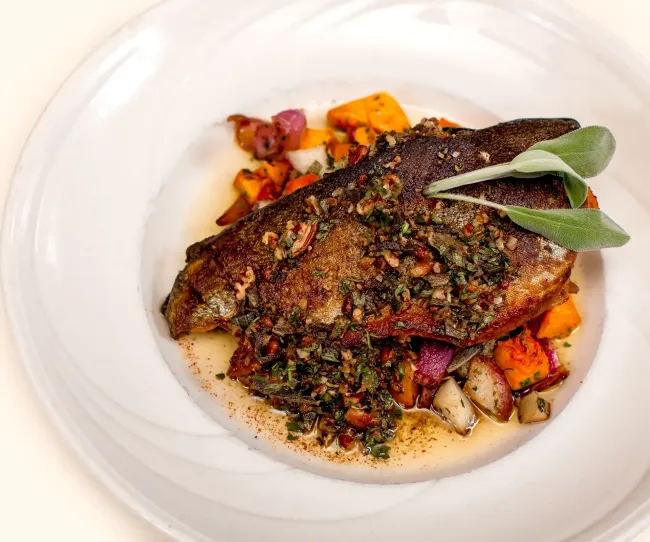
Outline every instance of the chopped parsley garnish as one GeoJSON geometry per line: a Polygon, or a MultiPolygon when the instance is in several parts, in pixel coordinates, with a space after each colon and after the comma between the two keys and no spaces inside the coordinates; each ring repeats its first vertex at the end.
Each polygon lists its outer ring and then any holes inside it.
{"type": "Polygon", "coordinates": [[[569,348],[572,347],[572,344],[567,342],[564,342],[563,345],[565,348],[569,348]]]}
{"type": "Polygon", "coordinates": [[[538,398],[537,401],[537,406],[539,411],[543,413],[546,413],[547,411],[547,402],[542,398],[538,398]]]}
{"type": "Polygon", "coordinates": [[[319,269],[312,271],[312,276],[317,276],[321,278],[326,278],[327,276],[327,274],[323,271],[319,269]]]}
{"type": "Polygon", "coordinates": [[[520,384],[521,387],[524,388],[531,385],[532,384],[532,380],[530,378],[526,378],[526,379],[521,381],[520,384]]]}
{"type": "Polygon", "coordinates": [[[287,422],[286,427],[287,425],[287,430],[291,432],[301,432],[301,429],[297,422],[287,422]]]}
{"type": "Polygon", "coordinates": [[[374,457],[378,459],[383,459],[385,460],[390,458],[389,451],[389,447],[384,444],[375,444],[368,447],[368,452],[374,457]]]}
{"type": "Polygon", "coordinates": [[[224,380],[226,377],[227,376],[223,373],[219,373],[215,375],[216,379],[220,380],[224,380]]]}

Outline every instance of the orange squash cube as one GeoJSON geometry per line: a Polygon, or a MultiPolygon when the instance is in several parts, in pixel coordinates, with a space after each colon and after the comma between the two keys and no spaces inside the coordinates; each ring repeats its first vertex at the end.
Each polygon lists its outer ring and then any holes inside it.
{"type": "Polygon", "coordinates": [[[557,306],[550,309],[544,313],[540,321],[539,328],[536,334],[537,338],[559,339],[566,338],[581,325],[581,317],[577,310],[571,296],[567,301],[557,306]]]}
{"type": "Polygon", "coordinates": [[[300,144],[300,149],[306,149],[316,147],[320,145],[326,145],[334,138],[330,129],[315,129],[307,128],[303,133],[300,144]]]}
{"type": "Polygon", "coordinates": [[[494,353],[495,360],[504,373],[512,390],[517,390],[526,388],[547,377],[550,371],[550,364],[547,356],[542,347],[531,334],[529,329],[525,329],[522,333],[507,340],[499,342],[494,353]]]}
{"type": "Polygon", "coordinates": [[[334,126],[347,130],[365,126],[369,126],[377,133],[394,130],[398,132],[402,132],[410,128],[410,124],[404,112],[398,102],[390,95],[384,92],[380,92],[369,96],[340,105],[328,111],[327,116],[328,122],[334,126]]]}

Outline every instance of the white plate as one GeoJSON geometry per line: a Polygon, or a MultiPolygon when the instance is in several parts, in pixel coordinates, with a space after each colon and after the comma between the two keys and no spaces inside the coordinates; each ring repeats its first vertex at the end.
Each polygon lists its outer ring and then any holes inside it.
{"type": "MultiPolygon", "coordinates": [[[[650,222],[650,189],[644,178],[649,87],[647,70],[632,54],[553,2],[372,0],[295,2],[170,0],[121,30],[74,73],[51,103],[31,137],[16,172],[2,232],[2,276],[9,313],[26,366],[53,419],[103,481],[134,508],[179,539],[282,542],[351,539],[384,541],[414,537],[459,541],[572,541],[628,539],[646,524],[650,510],[650,443],[647,410],[649,273],[644,236],[650,222]],[[602,205],[634,238],[624,249],[602,253],[602,275],[596,255],[584,260],[591,277],[586,294],[585,351],[590,354],[567,384],[564,410],[535,439],[496,462],[462,475],[410,484],[362,484],[334,479],[348,476],[330,470],[324,478],[301,468],[309,465],[273,447],[254,450],[252,437],[202,397],[161,324],[157,308],[181,262],[192,212],[212,167],[214,124],[235,110],[253,114],[359,96],[382,88],[409,105],[434,109],[475,125],[524,116],[573,116],[585,124],[606,124],[617,136],[620,148],[606,175],[593,183],[602,205]]],[[[231,201],[232,190],[215,197],[215,215],[231,201]]],[[[399,472],[388,473],[384,480],[399,481],[399,472]]]]}

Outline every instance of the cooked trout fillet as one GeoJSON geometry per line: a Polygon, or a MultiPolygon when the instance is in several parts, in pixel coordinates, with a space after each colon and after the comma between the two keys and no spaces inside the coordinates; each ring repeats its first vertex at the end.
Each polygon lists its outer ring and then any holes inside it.
{"type": "MultiPolygon", "coordinates": [[[[223,232],[187,248],[187,265],[179,274],[163,309],[172,337],[219,328],[234,330],[243,327],[247,315],[265,315],[290,322],[293,329],[325,328],[349,347],[380,337],[411,335],[432,338],[464,346],[500,337],[566,298],[564,290],[577,254],[517,226],[491,208],[460,202],[425,198],[420,191],[427,183],[509,160],[539,141],[555,138],[580,127],[571,119],[526,119],[503,123],[484,129],[442,131],[430,120],[405,134],[386,134],[380,137],[374,149],[355,164],[327,175],[324,179],[244,217],[223,232]]],[[[569,208],[562,180],[550,176],[534,179],[503,179],[471,185],[453,191],[501,203],[538,209],[569,208]]]]}

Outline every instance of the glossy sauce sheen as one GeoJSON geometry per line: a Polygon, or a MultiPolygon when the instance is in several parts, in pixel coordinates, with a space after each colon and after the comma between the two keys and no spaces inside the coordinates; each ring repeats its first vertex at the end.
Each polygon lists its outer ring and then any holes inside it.
{"type": "MultiPolygon", "coordinates": [[[[519,424],[516,412],[507,423],[497,423],[481,412],[479,422],[468,437],[462,437],[451,430],[447,424],[433,412],[416,409],[405,411],[394,440],[390,442],[390,459],[382,461],[361,453],[358,447],[345,451],[334,445],[324,449],[317,443],[313,435],[300,436],[296,441],[287,441],[286,415],[274,410],[261,399],[251,396],[239,383],[228,378],[221,380],[215,375],[227,373],[230,358],[237,344],[237,340],[226,332],[210,332],[183,337],[179,342],[185,358],[204,391],[211,394],[219,407],[227,410],[229,417],[246,425],[260,439],[264,439],[274,446],[286,447],[299,453],[345,465],[377,469],[399,467],[404,470],[416,472],[431,469],[453,472],[464,466],[499,458],[505,448],[513,448],[513,441],[526,442],[523,433],[533,428],[519,424]]],[[[215,224],[216,217],[236,199],[237,193],[232,186],[232,180],[239,169],[244,167],[255,168],[255,161],[233,143],[231,148],[216,150],[214,177],[206,183],[191,211],[186,229],[188,245],[219,232],[222,228],[215,224]]],[[[560,359],[569,370],[579,348],[580,334],[579,330],[567,340],[572,348],[563,348],[564,340],[556,341],[560,359]]],[[[308,126],[323,128],[326,108],[315,108],[308,112],[308,126]]],[[[420,110],[406,109],[413,124],[432,113],[420,110]]],[[[541,394],[553,403],[554,389],[541,394]]],[[[582,285],[575,269],[572,278],[577,284],[582,285]]],[[[573,296],[579,310],[581,294],[573,296]]]]}

